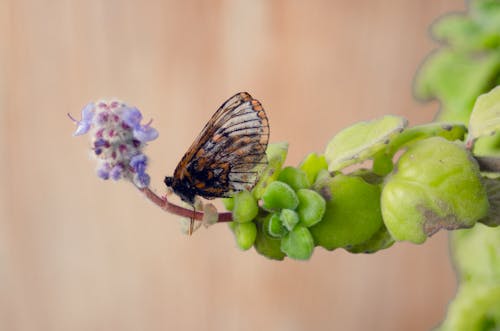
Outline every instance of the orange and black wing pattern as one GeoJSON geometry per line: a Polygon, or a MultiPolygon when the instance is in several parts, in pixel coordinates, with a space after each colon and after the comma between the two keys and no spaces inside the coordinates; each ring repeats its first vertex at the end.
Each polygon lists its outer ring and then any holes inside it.
{"type": "Polygon", "coordinates": [[[173,177],[165,177],[165,183],[185,201],[193,204],[195,195],[209,199],[219,197],[229,197],[235,192],[252,189],[258,179],[260,170],[264,168],[267,163],[265,153],[269,138],[269,126],[266,114],[259,101],[252,98],[247,92],[240,92],[224,102],[212,117],[176,167],[173,177]]]}

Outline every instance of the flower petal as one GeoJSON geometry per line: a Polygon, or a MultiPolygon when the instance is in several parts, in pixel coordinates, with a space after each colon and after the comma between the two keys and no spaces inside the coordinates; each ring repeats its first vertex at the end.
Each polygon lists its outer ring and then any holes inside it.
{"type": "Polygon", "coordinates": [[[157,130],[151,127],[147,126],[141,126],[133,130],[133,134],[135,138],[142,142],[145,142],[153,140],[157,138],[159,134],[157,130]]]}
{"type": "Polygon", "coordinates": [[[127,107],[122,110],[122,112],[121,116],[124,123],[133,128],[135,128],[139,126],[142,119],[142,114],[137,108],[127,107]]]}
{"type": "Polygon", "coordinates": [[[118,180],[122,177],[123,171],[124,170],[122,166],[121,165],[117,165],[113,167],[109,173],[109,175],[114,181],[118,180]]]}
{"type": "MultiPolygon", "coordinates": [[[[94,103],[89,103],[82,109],[81,114],[81,119],[80,121],[76,121],[77,123],[77,128],[73,134],[75,136],[82,135],[88,132],[90,129],[92,125],[92,120],[94,116],[94,110],[95,108],[94,103]]],[[[71,116],[69,117],[73,119],[71,116]]]]}
{"type": "Polygon", "coordinates": [[[145,172],[147,164],[147,157],[143,154],[138,154],[134,156],[133,156],[130,161],[130,165],[134,170],[137,174],[145,174],[145,172]]]}
{"type": "Polygon", "coordinates": [[[79,121],[77,127],[77,128],[73,134],[73,136],[77,136],[82,135],[86,133],[90,130],[91,127],[91,123],[89,122],[83,121],[79,121]]]}
{"type": "Polygon", "coordinates": [[[88,122],[92,121],[94,115],[95,105],[92,101],[91,103],[89,103],[83,108],[81,113],[82,117],[82,121],[86,121],[88,122]]]}
{"type": "Polygon", "coordinates": [[[97,169],[97,176],[102,179],[107,180],[109,179],[110,172],[110,168],[109,164],[105,163],[104,164],[100,164],[102,165],[97,169]]]}
{"type": "Polygon", "coordinates": [[[140,188],[144,188],[149,186],[150,181],[150,177],[148,174],[144,173],[142,174],[135,174],[133,180],[136,186],[140,188]]]}

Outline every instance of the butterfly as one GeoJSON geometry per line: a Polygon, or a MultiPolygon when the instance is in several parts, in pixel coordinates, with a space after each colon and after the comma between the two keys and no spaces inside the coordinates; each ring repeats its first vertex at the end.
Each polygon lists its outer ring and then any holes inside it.
{"type": "Polygon", "coordinates": [[[184,201],[193,206],[195,202],[195,197],[199,196],[208,199],[231,196],[238,191],[251,190],[257,182],[260,172],[267,164],[265,154],[269,138],[269,126],[267,116],[260,102],[246,92],[241,92],[236,94],[223,103],[208,122],[176,167],[173,176],[165,176],[164,183],[184,201]]]}

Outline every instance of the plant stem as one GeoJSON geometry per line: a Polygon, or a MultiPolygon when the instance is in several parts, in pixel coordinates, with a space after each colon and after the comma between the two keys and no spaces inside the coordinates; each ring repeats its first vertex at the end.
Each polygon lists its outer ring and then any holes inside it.
{"type": "MultiPolygon", "coordinates": [[[[138,188],[147,198],[159,207],[165,211],[182,217],[191,218],[198,221],[202,221],[204,213],[203,212],[195,211],[178,206],[169,202],[166,196],[162,197],[159,196],[148,187],[144,188],[138,188]]],[[[218,213],[218,222],[232,222],[232,213],[230,212],[218,213]]]]}

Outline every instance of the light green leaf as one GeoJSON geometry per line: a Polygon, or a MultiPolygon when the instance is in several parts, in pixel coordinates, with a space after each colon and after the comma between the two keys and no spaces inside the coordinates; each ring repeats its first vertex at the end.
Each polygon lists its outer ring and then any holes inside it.
{"type": "Polygon", "coordinates": [[[495,134],[500,128],[500,86],[498,86],[489,92],[478,97],[475,104],[470,118],[469,127],[469,133],[468,142],[471,142],[482,136],[489,136],[495,134]]]}
{"type": "Polygon", "coordinates": [[[380,151],[386,148],[392,139],[404,130],[407,125],[407,120],[400,117],[388,115],[376,120],[358,123],[341,131],[328,143],[325,154],[326,159],[329,165],[329,171],[336,171],[352,164],[361,162],[370,158],[380,151]]]}
{"type": "Polygon", "coordinates": [[[252,191],[253,194],[256,199],[260,199],[268,185],[275,180],[276,180],[281,170],[281,168],[286,158],[288,150],[288,142],[282,142],[278,143],[269,144],[266,151],[267,163],[268,163],[265,169],[261,172],[260,178],[258,182],[252,191]]]}
{"type": "Polygon", "coordinates": [[[434,99],[438,99],[441,103],[441,110],[436,119],[445,122],[456,122],[467,123],[474,103],[478,95],[487,91],[492,87],[491,83],[497,76],[500,71],[500,57],[498,52],[485,53],[480,56],[468,54],[466,52],[444,48],[428,57],[417,74],[414,87],[415,93],[417,97],[425,100],[434,99]]]}

